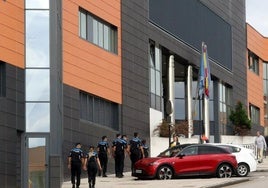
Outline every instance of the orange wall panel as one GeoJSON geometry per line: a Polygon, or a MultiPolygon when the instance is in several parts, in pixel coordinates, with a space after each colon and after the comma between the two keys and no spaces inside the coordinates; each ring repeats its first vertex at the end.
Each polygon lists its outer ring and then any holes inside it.
{"type": "Polygon", "coordinates": [[[13,65],[16,66],[23,68],[24,66],[24,1],[0,1],[0,29],[1,27],[0,34],[0,60],[13,65]],[[10,14],[13,13],[15,14],[10,14]]]}
{"type": "Polygon", "coordinates": [[[260,57],[262,60],[267,61],[268,61],[268,38],[263,36],[258,32],[251,26],[248,23],[247,25],[247,48],[249,49],[260,57]]]}
{"type": "Polygon", "coordinates": [[[66,84],[76,88],[120,104],[122,103],[122,99],[121,50],[121,34],[120,1],[100,0],[101,1],[91,0],[65,0],[63,3],[63,67],[63,82],[66,84]],[[79,37],[79,6],[106,21],[116,26],[118,30],[118,54],[114,54],[103,49],[79,37]]]}

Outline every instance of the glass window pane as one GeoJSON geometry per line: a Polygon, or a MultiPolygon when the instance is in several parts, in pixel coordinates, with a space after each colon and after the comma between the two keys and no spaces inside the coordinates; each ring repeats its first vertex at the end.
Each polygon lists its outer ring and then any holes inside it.
{"type": "Polygon", "coordinates": [[[45,10],[40,11],[32,10],[26,12],[26,67],[49,67],[49,11],[43,11],[45,10]]]}
{"type": "Polygon", "coordinates": [[[93,17],[91,15],[87,15],[87,40],[91,42],[93,42],[93,17]]]}
{"type": "Polygon", "coordinates": [[[185,89],[184,82],[175,82],[174,86],[175,88],[175,98],[184,98],[185,96],[185,89]]]}
{"type": "Polygon", "coordinates": [[[32,187],[45,188],[47,183],[46,182],[47,178],[45,178],[46,176],[46,172],[48,169],[44,166],[47,164],[46,157],[46,139],[44,138],[28,138],[28,146],[27,150],[28,156],[28,160],[27,165],[28,163],[28,169],[29,179],[31,183],[28,187],[32,187]]]}
{"type": "Polygon", "coordinates": [[[88,112],[87,107],[87,95],[83,93],[80,93],[80,117],[83,119],[87,119],[87,110],[88,112]]]}
{"type": "Polygon", "coordinates": [[[93,42],[94,44],[98,44],[98,21],[94,19],[93,20],[93,42]]]}
{"type": "Polygon", "coordinates": [[[26,101],[49,101],[50,97],[49,76],[49,70],[47,69],[26,69],[26,101]]]}
{"type": "Polygon", "coordinates": [[[151,93],[154,93],[155,95],[155,81],[156,83],[155,77],[155,73],[154,69],[150,69],[150,75],[151,73],[150,77],[151,75],[150,89],[151,93]]]}
{"type": "Polygon", "coordinates": [[[80,37],[84,38],[85,40],[87,36],[86,35],[87,31],[86,33],[86,14],[82,12],[80,12],[79,16],[80,14],[80,22],[79,23],[80,25],[79,30],[80,28],[79,34],[80,32],[80,37]]]}
{"type": "Polygon", "coordinates": [[[49,0],[25,0],[25,8],[28,9],[35,9],[33,8],[38,9],[49,9],[49,0]]]}
{"type": "Polygon", "coordinates": [[[214,102],[213,101],[209,101],[209,117],[210,121],[214,121],[214,102]]]}
{"type": "Polygon", "coordinates": [[[50,107],[49,103],[26,103],[26,131],[29,132],[49,132],[50,130],[50,115],[49,111],[50,107]]]}
{"type": "Polygon", "coordinates": [[[161,67],[160,62],[161,58],[160,55],[161,57],[160,50],[158,47],[155,47],[155,66],[156,70],[160,71],[160,67],[161,69],[160,65],[161,67]]]}
{"type": "Polygon", "coordinates": [[[181,120],[185,120],[185,100],[183,99],[175,99],[175,107],[174,105],[175,109],[175,119],[181,120]]]}
{"type": "Polygon", "coordinates": [[[161,87],[161,82],[160,77],[161,79],[160,72],[158,71],[156,71],[156,93],[155,94],[159,96],[161,95],[161,90],[160,85],[161,87]]]}
{"type": "Polygon", "coordinates": [[[98,27],[98,35],[99,35],[98,39],[98,43],[100,47],[104,47],[103,44],[103,24],[99,22],[98,27]]]}
{"type": "Polygon", "coordinates": [[[108,28],[105,24],[103,29],[104,29],[103,33],[104,31],[104,49],[109,50],[110,50],[109,47],[109,26],[108,28]]]}
{"type": "Polygon", "coordinates": [[[211,79],[209,89],[209,99],[214,99],[214,93],[213,82],[211,79]]]}

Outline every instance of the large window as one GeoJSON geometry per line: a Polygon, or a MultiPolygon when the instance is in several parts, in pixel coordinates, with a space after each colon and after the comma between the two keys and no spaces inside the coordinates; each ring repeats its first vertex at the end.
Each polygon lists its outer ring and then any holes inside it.
{"type": "Polygon", "coordinates": [[[80,9],[79,14],[79,36],[102,48],[103,48],[108,51],[115,53],[117,53],[117,27],[108,23],[83,9],[80,9]]]}
{"type": "Polygon", "coordinates": [[[257,107],[251,104],[249,105],[250,113],[250,118],[253,125],[258,125],[256,126],[260,125],[260,109],[257,107]]]}
{"type": "Polygon", "coordinates": [[[49,0],[26,0],[25,3],[25,83],[26,119],[26,132],[50,132],[50,53],[49,49],[50,43],[49,33],[50,29],[50,22],[49,0]]]}
{"type": "Polygon", "coordinates": [[[157,47],[156,47],[154,42],[152,41],[150,41],[149,46],[149,57],[150,75],[150,85],[151,105],[150,103],[151,108],[153,108],[160,111],[162,110],[161,105],[161,63],[161,50],[157,47]]]}
{"type": "Polygon", "coordinates": [[[222,84],[224,83],[219,83],[219,119],[221,126],[222,130],[222,134],[226,134],[230,127],[227,126],[230,125],[229,116],[231,112],[232,107],[231,103],[232,95],[232,89],[226,85],[222,84]]]}
{"type": "Polygon", "coordinates": [[[118,130],[119,128],[119,109],[118,104],[105,100],[99,97],[93,96],[89,94],[84,92],[80,92],[80,118],[91,122],[109,127],[113,129],[118,130]]]}
{"type": "Polygon", "coordinates": [[[0,97],[5,97],[5,93],[6,89],[5,90],[6,84],[6,76],[5,63],[4,63],[0,61],[0,97]]]}
{"type": "Polygon", "coordinates": [[[259,57],[255,54],[253,52],[249,51],[248,54],[248,64],[249,70],[250,70],[258,75],[259,75],[259,57]]]}

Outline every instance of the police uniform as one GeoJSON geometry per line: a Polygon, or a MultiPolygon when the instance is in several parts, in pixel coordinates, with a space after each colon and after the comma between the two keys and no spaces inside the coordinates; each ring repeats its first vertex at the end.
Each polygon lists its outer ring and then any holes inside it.
{"type": "Polygon", "coordinates": [[[114,154],[115,164],[115,171],[116,177],[120,177],[119,178],[123,177],[124,160],[125,156],[124,151],[126,147],[126,141],[122,140],[124,139],[118,138],[113,141],[113,148],[115,148],[114,154]]]}
{"type": "Polygon", "coordinates": [[[98,155],[94,150],[93,152],[89,152],[87,155],[87,166],[88,180],[89,186],[90,188],[94,188],[96,180],[96,175],[98,170],[98,166],[97,161],[98,155]]]}
{"type": "MultiPolygon", "coordinates": [[[[109,145],[107,141],[103,141],[99,142],[97,146],[98,150],[98,155],[102,169],[103,175],[103,177],[107,177],[106,174],[107,168],[108,158],[107,151],[109,147],[109,145]]],[[[99,173],[99,177],[101,174],[101,170],[99,173]]]]}
{"type": "Polygon", "coordinates": [[[69,156],[71,159],[71,181],[74,188],[75,182],[75,175],[77,179],[76,186],[79,187],[80,185],[80,181],[81,169],[82,159],[84,156],[83,151],[79,148],[74,148],[70,151],[69,156]]]}
{"type": "Polygon", "coordinates": [[[142,142],[141,141],[138,137],[135,137],[129,141],[130,148],[130,152],[131,166],[132,174],[134,169],[134,164],[140,159],[142,158],[140,147],[142,146],[142,142]]]}

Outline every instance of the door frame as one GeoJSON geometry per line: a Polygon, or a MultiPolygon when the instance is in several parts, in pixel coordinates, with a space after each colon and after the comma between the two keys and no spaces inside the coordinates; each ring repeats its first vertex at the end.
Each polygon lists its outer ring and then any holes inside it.
{"type": "Polygon", "coordinates": [[[28,181],[29,177],[28,170],[29,160],[28,162],[29,156],[27,150],[28,150],[28,146],[29,138],[45,138],[45,164],[46,168],[45,175],[45,188],[49,188],[49,133],[24,133],[22,137],[22,148],[23,153],[22,158],[22,166],[25,167],[21,169],[23,169],[22,175],[23,187],[27,188],[29,187],[29,183],[28,181]]]}

